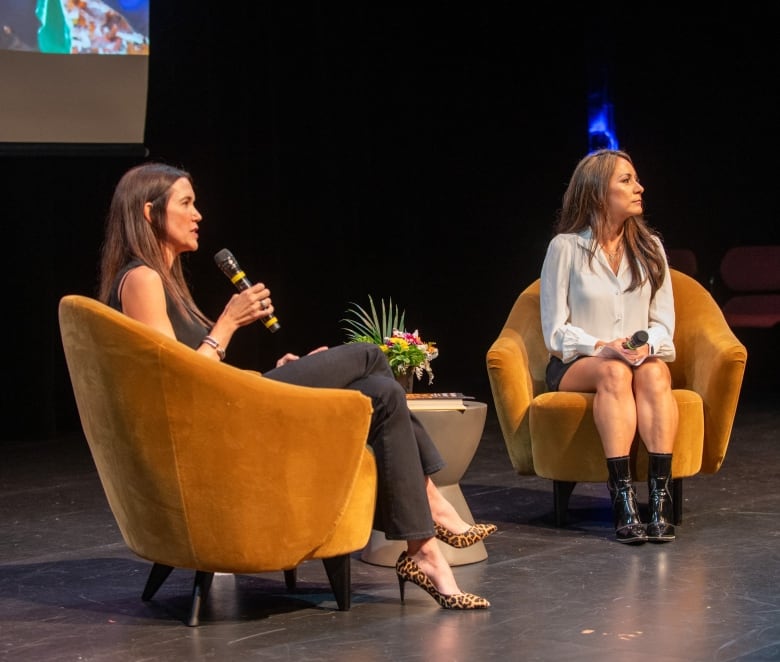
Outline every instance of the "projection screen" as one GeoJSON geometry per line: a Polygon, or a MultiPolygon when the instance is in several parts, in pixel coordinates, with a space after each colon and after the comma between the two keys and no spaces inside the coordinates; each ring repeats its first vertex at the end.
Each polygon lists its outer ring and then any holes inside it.
{"type": "Polygon", "coordinates": [[[46,145],[142,145],[144,140],[147,98],[149,47],[149,0],[0,0],[0,142],[3,146],[46,145]]]}

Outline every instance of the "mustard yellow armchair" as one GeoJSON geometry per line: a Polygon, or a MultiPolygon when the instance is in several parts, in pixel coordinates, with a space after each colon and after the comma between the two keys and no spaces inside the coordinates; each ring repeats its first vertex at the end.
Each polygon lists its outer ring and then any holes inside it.
{"type": "MultiPolygon", "coordinates": [[[[565,525],[569,498],[577,482],[607,482],[605,457],[592,414],[593,394],[570,392],[546,392],[545,376],[548,354],[542,336],[540,310],[540,284],[538,279],[519,295],[499,335],[486,353],[487,370],[498,420],[513,468],[521,475],[536,475],[553,480],[554,518],[557,526],[565,525]]],[[[744,374],[747,352],[728,326],[716,302],[705,288],[694,279],[671,268],[676,314],[675,342],[677,359],[670,365],[674,392],[680,414],[679,428],[675,442],[672,468],[674,517],[677,524],[682,522],[682,479],[700,473],[715,473],[720,469],[726,454],[744,374]]],[[[632,449],[632,473],[636,479],[645,479],[647,474],[647,455],[643,445],[636,439],[632,449]]]]}
{"type": "Polygon", "coordinates": [[[141,598],[149,601],[175,567],[196,570],[188,625],[198,625],[201,604],[207,597],[214,572],[253,573],[283,570],[289,590],[295,587],[295,567],[310,559],[322,559],[339,609],[350,609],[350,554],[365,547],[372,529],[377,477],[374,457],[366,443],[372,411],[370,399],[357,391],[301,387],[276,382],[210,359],[89,297],[68,294],[59,301],[60,332],[81,424],[109,504],[125,542],[135,554],[154,563],[141,598]]]}

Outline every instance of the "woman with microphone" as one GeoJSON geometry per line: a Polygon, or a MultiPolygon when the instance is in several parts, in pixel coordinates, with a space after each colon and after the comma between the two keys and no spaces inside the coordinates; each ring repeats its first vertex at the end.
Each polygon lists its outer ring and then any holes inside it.
{"type": "Polygon", "coordinates": [[[661,238],[643,220],[642,187],[629,154],[615,150],[601,150],[586,155],[576,167],[563,197],[561,210],[542,266],[540,295],[542,331],[550,357],[546,373],[547,389],[595,393],[593,415],[606,457],[617,541],[624,543],[665,542],[675,539],[670,483],[673,446],[678,424],[678,408],[672,393],[671,376],[667,363],[675,359],[674,333],[675,319],[672,284],[661,238]],[[649,520],[645,525],[640,519],[629,464],[629,452],[637,432],[649,452],[649,520]]]}
{"type": "MultiPolygon", "coordinates": [[[[396,572],[403,602],[405,581],[411,581],[427,591],[445,609],[478,609],[490,607],[487,599],[460,590],[450,566],[438,546],[437,539],[459,548],[474,544],[497,530],[494,524],[467,524],[429,478],[445,464],[429,435],[408,408],[403,388],[396,382],[382,349],[372,343],[351,343],[331,348],[321,347],[302,357],[288,353],[277,361],[276,367],[259,376],[301,386],[357,389],[372,399],[373,411],[368,441],[374,452],[379,473],[375,525],[390,540],[406,540],[407,548],[396,561],[396,572]]],[[[185,171],[160,163],[145,163],[127,171],[116,186],[107,217],[100,267],[99,299],[127,315],[154,328],[214,360],[223,360],[233,334],[241,327],[275,317],[270,291],[264,283],[246,284],[240,292],[233,294],[214,322],[195,305],[182,271],[181,254],[198,250],[201,215],[197,209],[191,176],[185,171]]]]}

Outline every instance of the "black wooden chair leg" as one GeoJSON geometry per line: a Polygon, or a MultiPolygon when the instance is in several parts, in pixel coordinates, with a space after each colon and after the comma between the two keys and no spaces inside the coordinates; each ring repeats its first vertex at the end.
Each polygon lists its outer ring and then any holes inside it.
{"type": "Polygon", "coordinates": [[[556,527],[563,527],[566,523],[569,499],[577,482],[562,481],[554,480],[553,483],[554,505],[554,521],[556,527]]]}
{"type": "Polygon", "coordinates": [[[208,572],[196,571],[193,589],[193,596],[189,618],[187,624],[188,626],[195,627],[199,625],[199,618],[200,608],[207,598],[213,580],[214,572],[208,572]]]}
{"type": "Polygon", "coordinates": [[[351,607],[351,574],[350,555],[346,554],[340,556],[324,559],[323,562],[329,581],[337,603],[339,610],[344,611],[348,611],[351,607]]]}
{"type": "Polygon", "coordinates": [[[682,523],[683,489],[683,478],[673,478],[672,483],[673,519],[676,526],[682,523]]]}
{"type": "Polygon", "coordinates": [[[142,600],[147,601],[151,600],[158,590],[174,569],[173,567],[157,563],[154,563],[151,570],[142,594],[142,600]]]}
{"type": "Polygon", "coordinates": [[[285,582],[287,590],[291,592],[296,589],[297,581],[297,568],[292,568],[294,569],[285,570],[284,573],[285,582]]]}

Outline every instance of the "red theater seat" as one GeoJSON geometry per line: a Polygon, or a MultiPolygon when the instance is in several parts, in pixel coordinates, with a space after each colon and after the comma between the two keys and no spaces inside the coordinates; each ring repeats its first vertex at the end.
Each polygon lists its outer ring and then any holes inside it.
{"type": "Polygon", "coordinates": [[[721,307],[728,323],[733,328],[770,328],[780,323],[780,245],[768,245],[766,246],[739,246],[730,248],[721,260],[720,269],[720,278],[728,293],[722,300],[721,307]]]}

